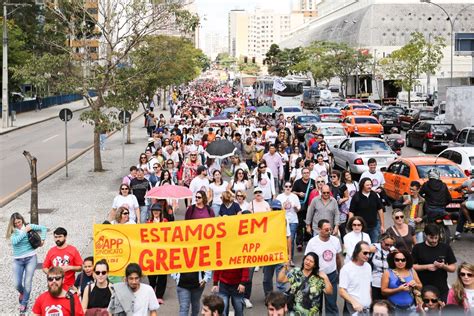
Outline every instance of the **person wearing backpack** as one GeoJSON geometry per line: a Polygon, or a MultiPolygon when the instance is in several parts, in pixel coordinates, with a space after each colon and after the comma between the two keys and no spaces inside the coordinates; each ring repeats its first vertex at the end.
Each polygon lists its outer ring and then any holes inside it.
{"type": "Polygon", "coordinates": [[[6,238],[9,238],[12,244],[13,252],[13,273],[15,288],[19,293],[20,313],[25,313],[27,310],[28,303],[32,287],[32,281],[37,263],[36,248],[43,245],[46,236],[47,228],[44,226],[26,223],[22,215],[18,213],[13,213],[10,218],[6,234],[6,238]],[[31,231],[39,232],[41,241],[39,244],[32,241],[30,242],[29,236],[31,231]]]}
{"type": "Polygon", "coordinates": [[[177,285],[176,289],[177,293],[179,308],[179,315],[189,315],[189,311],[191,306],[191,316],[198,316],[200,309],[200,300],[205,287],[207,282],[211,281],[212,275],[212,271],[195,271],[197,272],[179,273],[171,274],[171,278],[175,280],[177,285]]]}
{"type": "Polygon", "coordinates": [[[190,205],[187,209],[185,216],[185,220],[195,219],[210,218],[216,217],[214,211],[210,208],[208,204],[208,200],[206,192],[202,190],[198,190],[194,197],[195,204],[190,205]]]}

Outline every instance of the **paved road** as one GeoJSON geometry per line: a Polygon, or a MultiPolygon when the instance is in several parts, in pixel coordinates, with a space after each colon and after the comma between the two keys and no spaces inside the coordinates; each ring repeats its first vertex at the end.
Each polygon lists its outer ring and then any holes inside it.
{"type": "MultiPolygon", "coordinates": [[[[65,140],[64,133],[65,129],[64,122],[59,119],[54,119],[28,127],[11,132],[0,137],[0,201],[17,191],[29,183],[30,177],[28,163],[22,154],[25,149],[38,158],[38,176],[40,176],[52,168],[65,161],[65,140]]],[[[69,157],[86,148],[92,144],[92,127],[79,121],[80,111],[74,113],[73,119],[68,124],[69,157]]]]}

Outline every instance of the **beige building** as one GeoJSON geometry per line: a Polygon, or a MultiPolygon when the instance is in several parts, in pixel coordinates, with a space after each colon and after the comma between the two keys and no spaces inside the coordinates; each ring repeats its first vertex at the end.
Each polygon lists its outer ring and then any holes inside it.
{"type": "Polygon", "coordinates": [[[241,56],[248,56],[249,22],[249,16],[248,12],[244,10],[234,9],[229,12],[228,21],[228,47],[230,55],[237,58],[241,56]]]}
{"type": "Polygon", "coordinates": [[[316,0],[293,0],[292,3],[292,13],[302,13],[304,17],[305,21],[305,23],[308,22],[318,16],[318,8],[316,2],[316,0]]]}

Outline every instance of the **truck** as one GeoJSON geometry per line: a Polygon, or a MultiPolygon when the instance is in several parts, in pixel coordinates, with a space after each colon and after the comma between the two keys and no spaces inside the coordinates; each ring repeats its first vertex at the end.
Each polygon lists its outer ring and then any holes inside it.
{"type": "MultiPolygon", "coordinates": [[[[358,79],[359,79],[359,93],[357,93],[357,97],[364,102],[368,102],[377,103],[385,105],[396,105],[397,96],[401,89],[395,84],[396,80],[380,79],[376,79],[371,75],[360,75],[358,79]]],[[[356,95],[357,80],[357,76],[349,76],[347,88],[347,98],[354,98],[356,95]]]]}
{"type": "Polygon", "coordinates": [[[456,87],[448,87],[446,91],[446,95],[445,120],[448,123],[452,123],[456,126],[457,130],[461,130],[462,128],[467,127],[474,126],[474,86],[460,86],[456,87]]]}

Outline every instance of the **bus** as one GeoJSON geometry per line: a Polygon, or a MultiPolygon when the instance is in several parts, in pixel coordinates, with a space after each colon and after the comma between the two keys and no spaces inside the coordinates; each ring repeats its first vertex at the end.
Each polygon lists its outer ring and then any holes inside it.
{"type": "Polygon", "coordinates": [[[273,99],[272,104],[274,109],[277,110],[285,106],[299,106],[303,107],[304,103],[303,102],[303,83],[302,81],[292,77],[286,77],[282,79],[282,80],[286,87],[284,90],[280,91],[273,90],[273,99]]]}
{"type": "Polygon", "coordinates": [[[255,86],[255,96],[257,104],[258,105],[266,105],[270,106],[272,104],[273,96],[273,78],[271,77],[258,77],[255,86]]]}
{"type": "Polygon", "coordinates": [[[255,84],[257,80],[257,76],[249,75],[245,74],[241,74],[236,76],[233,83],[233,88],[238,91],[242,94],[248,96],[246,95],[250,95],[251,99],[255,98],[254,84],[255,84]]]}

